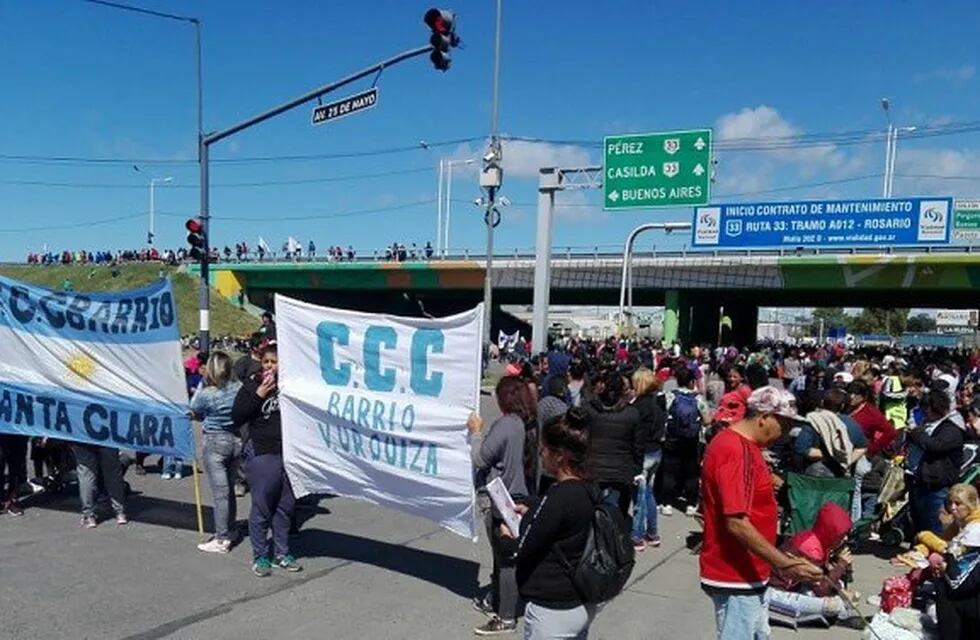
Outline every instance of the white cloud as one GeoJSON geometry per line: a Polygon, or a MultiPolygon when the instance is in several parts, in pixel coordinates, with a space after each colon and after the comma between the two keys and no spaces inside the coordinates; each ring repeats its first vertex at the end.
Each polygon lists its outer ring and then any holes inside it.
{"type": "Polygon", "coordinates": [[[505,176],[528,178],[537,178],[540,169],[544,167],[580,167],[592,164],[592,160],[587,149],[577,146],[518,140],[505,140],[503,144],[503,163],[505,176]]]}
{"type": "Polygon", "coordinates": [[[973,176],[980,176],[980,150],[958,149],[903,149],[899,143],[895,172],[895,190],[897,194],[914,195],[926,194],[947,195],[964,198],[977,197],[980,193],[980,179],[973,176]]]}
{"type": "Polygon", "coordinates": [[[964,64],[957,67],[951,67],[935,69],[930,71],[916,74],[914,78],[916,82],[924,82],[934,80],[939,80],[951,83],[968,81],[974,77],[976,73],[976,67],[972,64],[964,64]]]}
{"type": "MultiPolygon", "coordinates": [[[[555,214],[556,218],[572,221],[586,221],[596,218],[602,214],[602,208],[599,203],[591,201],[583,190],[562,192],[555,202],[555,214]]],[[[594,196],[591,200],[595,200],[594,196]]]]}
{"type": "MultiPolygon", "coordinates": [[[[868,157],[864,150],[846,151],[833,143],[797,145],[786,139],[804,135],[805,131],[782,116],[776,108],[766,105],[759,105],[722,115],[717,121],[714,129],[717,142],[736,143],[743,140],[752,150],[724,149],[724,144],[715,154],[718,161],[716,182],[713,191],[723,198],[728,194],[750,194],[797,182],[805,183],[854,177],[867,171],[868,157]]],[[[809,191],[761,193],[760,197],[778,199],[801,197],[801,193],[817,194],[809,191]]]]}

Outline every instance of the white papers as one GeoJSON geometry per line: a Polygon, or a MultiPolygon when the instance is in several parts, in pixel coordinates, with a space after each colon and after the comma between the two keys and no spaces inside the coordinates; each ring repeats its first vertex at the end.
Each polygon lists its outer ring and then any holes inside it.
{"type": "Polygon", "coordinates": [[[500,477],[495,478],[486,485],[486,490],[493,504],[501,514],[507,527],[515,538],[520,535],[520,524],[521,516],[515,510],[515,504],[512,498],[500,477]]]}

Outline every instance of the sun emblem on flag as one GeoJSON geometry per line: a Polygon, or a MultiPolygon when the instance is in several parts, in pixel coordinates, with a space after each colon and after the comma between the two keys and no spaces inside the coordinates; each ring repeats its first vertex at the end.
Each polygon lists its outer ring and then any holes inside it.
{"type": "Polygon", "coordinates": [[[66,359],[65,364],[71,373],[85,380],[89,380],[96,370],[97,366],[94,360],[86,354],[77,350],[66,359]]]}

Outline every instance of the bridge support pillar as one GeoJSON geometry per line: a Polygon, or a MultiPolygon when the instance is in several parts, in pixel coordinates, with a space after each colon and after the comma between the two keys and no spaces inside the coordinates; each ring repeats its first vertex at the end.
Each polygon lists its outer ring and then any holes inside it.
{"type": "Polygon", "coordinates": [[[679,291],[675,290],[667,290],[665,293],[665,308],[663,317],[662,338],[664,345],[671,345],[678,340],[680,336],[681,321],[681,295],[679,291]]]}
{"type": "MultiPolygon", "coordinates": [[[[561,188],[558,169],[553,168],[541,168],[539,176],[539,189],[537,214],[536,255],[534,277],[532,329],[532,347],[535,352],[548,351],[548,314],[550,302],[552,226],[554,212],[555,192],[561,188]]],[[[495,343],[495,338],[488,336],[487,340],[495,343]]],[[[484,312],[490,313],[491,309],[484,312]]]]}
{"type": "Polygon", "coordinates": [[[731,319],[731,329],[723,328],[722,342],[742,346],[754,344],[757,338],[759,310],[756,304],[727,300],[724,306],[724,315],[731,319]]]}

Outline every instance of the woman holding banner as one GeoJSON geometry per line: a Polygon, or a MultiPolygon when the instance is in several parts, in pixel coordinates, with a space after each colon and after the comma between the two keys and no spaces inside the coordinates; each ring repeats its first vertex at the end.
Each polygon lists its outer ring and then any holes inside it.
{"type": "Polygon", "coordinates": [[[197,545],[202,552],[227,553],[233,544],[231,531],[236,519],[236,499],[233,489],[236,476],[237,456],[232,417],[232,408],[242,383],[233,379],[231,358],[225,353],[216,350],[208,359],[203,372],[204,386],[197,391],[191,400],[190,409],[194,418],[202,421],[203,441],[203,464],[211,490],[214,507],[215,535],[211,541],[197,545]]]}
{"type": "Polygon", "coordinates": [[[488,622],[474,629],[476,635],[495,635],[516,631],[519,600],[514,557],[517,550],[515,541],[501,534],[502,515],[491,502],[485,485],[499,477],[514,501],[522,501],[528,494],[524,466],[525,423],[534,419],[535,407],[525,382],[515,375],[501,378],[495,393],[501,416],[486,428],[481,418],[474,414],[467,423],[471,435],[471,457],[476,471],[477,507],[485,521],[493,558],[490,589],[487,597],[474,599],[475,608],[491,618],[488,622]]]}
{"type": "Polygon", "coordinates": [[[278,362],[277,348],[273,344],[262,351],[262,371],[246,380],[236,396],[231,414],[234,427],[249,424],[249,438],[244,447],[243,456],[246,460],[246,473],[252,496],[252,504],[249,519],[249,534],[254,556],[253,573],[261,578],[271,575],[270,546],[268,536],[271,525],[275,566],[294,573],[303,569],[289,552],[289,528],[295,505],[295,498],[283,465],[281,423],[277,382],[278,362]]]}

